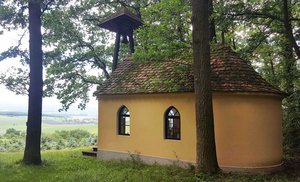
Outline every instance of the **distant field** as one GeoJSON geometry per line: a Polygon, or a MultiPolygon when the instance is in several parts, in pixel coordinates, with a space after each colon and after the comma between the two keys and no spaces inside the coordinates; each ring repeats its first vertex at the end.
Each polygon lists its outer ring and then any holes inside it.
{"type": "MultiPolygon", "coordinates": [[[[52,133],[57,130],[67,130],[82,129],[94,134],[97,134],[97,118],[94,118],[86,116],[87,117],[81,116],[75,116],[57,117],[53,117],[45,116],[47,117],[43,117],[42,130],[43,133],[52,133]]],[[[8,128],[14,128],[18,130],[25,131],[26,129],[26,123],[27,117],[25,116],[14,116],[0,115],[0,135],[4,134],[8,128]]]]}

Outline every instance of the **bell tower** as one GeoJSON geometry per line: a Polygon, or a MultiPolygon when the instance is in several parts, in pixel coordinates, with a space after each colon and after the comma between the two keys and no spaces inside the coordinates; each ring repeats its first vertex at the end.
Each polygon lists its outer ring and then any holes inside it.
{"type": "Polygon", "coordinates": [[[99,24],[100,27],[116,33],[115,44],[113,60],[112,71],[113,71],[117,68],[119,52],[120,47],[120,43],[123,43],[127,44],[129,39],[130,48],[130,52],[133,53],[134,51],[134,46],[133,31],[143,24],[140,18],[133,14],[126,8],[123,8],[118,11],[103,21],[99,24]],[[122,41],[121,39],[122,36],[122,41]]]}

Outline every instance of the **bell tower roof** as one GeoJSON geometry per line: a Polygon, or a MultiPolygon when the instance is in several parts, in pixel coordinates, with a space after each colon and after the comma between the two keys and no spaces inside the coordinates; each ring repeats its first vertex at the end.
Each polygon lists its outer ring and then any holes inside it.
{"type": "Polygon", "coordinates": [[[110,31],[127,35],[135,29],[142,25],[142,20],[138,17],[132,13],[126,8],[121,8],[121,9],[107,18],[99,24],[100,27],[106,29],[110,31]]]}

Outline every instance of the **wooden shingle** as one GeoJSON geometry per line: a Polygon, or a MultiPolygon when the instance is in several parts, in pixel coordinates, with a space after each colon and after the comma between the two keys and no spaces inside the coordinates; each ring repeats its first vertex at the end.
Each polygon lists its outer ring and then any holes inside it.
{"type": "MultiPolygon", "coordinates": [[[[194,92],[194,82],[191,64],[189,64],[177,61],[162,61],[134,62],[130,60],[126,60],[119,64],[117,69],[111,75],[110,79],[106,80],[105,82],[95,94],[99,95],[129,94],[146,93],[163,93],[186,92],[194,92]]],[[[273,86],[261,77],[253,68],[249,63],[239,57],[237,53],[236,53],[226,46],[221,46],[213,50],[211,54],[211,67],[212,71],[211,76],[211,81],[213,92],[248,92],[269,93],[281,95],[285,94],[277,88],[273,86]]]]}

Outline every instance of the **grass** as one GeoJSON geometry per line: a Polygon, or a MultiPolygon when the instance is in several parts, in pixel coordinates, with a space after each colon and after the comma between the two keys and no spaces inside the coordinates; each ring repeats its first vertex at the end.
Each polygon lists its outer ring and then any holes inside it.
{"type": "Polygon", "coordinates": [[[291,178],[285,175],[271,175],[267,176],[261,175],[257,175],[253,176],[249,175],[243,175],[221,174],[213,176],[202,174],[195,176],[192,170],[179,168],[174,166],[146,165],[137,160],[115,161],[107,161],[97,160],[91,157],[85,157],[81,155],[81,151],[88,148],[80,148],[78,149],[69,149],[58,151],[48,151],[42,152],[43,165],[39,166],[25,166],[20,162],[23,154],[22,152],[10,153],[0,153],[0,182],[25,182],[29,181],[34,182],[65,182],[63,181],[70,182],[74,181],[79,182],[83,181],[84,182],[113,181],[120,182],[126,181],[141,182],[164,181],[168,182],[175,181],[181,182],[204,181],[220,181],[218,182],[228,181],[232,182],[239,181],[258,181],[300,181],[300,179],[295,177],[291,178]]]}
{"type": "MultiPolygon", "coordinates": [[[[57,130],[69,130],[80,129],[85,130],[93,134],[97,134],[97,125],[93,124],[52,124],[42,123],[42,132],[45,133],[52,133],[57,130]]],[[[14,128],[17,130],[25,131],[26,129],[26,123],[27,117],[25,116],[8,116],[0,115],[0,135],[4,134],[8,128],[14,128]]],[[[66,118],[60,117],[56,117],[58,118],[51,118],[54,119],[56,121],[62,121],[66,118]]]]}
{"type": "Polygon", "coordinates": [[[149,166],[138,162],[128,161],[100,161],[90,157],[83,157],[81,153],[82,148],[80,149],[70,150],[72,149],[57,151],[46,151],[42,153],[44,161],[43,166],[27,166],[23,165],[19,162],[22,157],[22,153],[0,153],[0,181],[6,182],[15,181],[56,181],[100,181],[189,181],[197,179],[193,174],[185,170],[179,168],[156,166],[149,166]]]}

